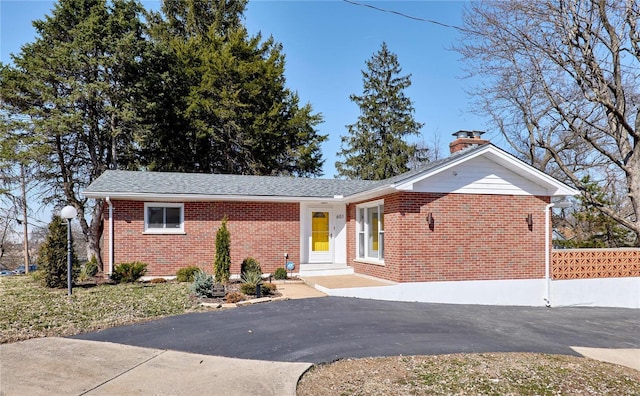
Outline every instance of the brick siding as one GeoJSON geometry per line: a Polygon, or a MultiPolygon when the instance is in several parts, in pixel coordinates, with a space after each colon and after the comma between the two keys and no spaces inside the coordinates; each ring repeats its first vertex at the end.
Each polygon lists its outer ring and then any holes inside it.
{"type": "Polygon", "coordinates": [[[532,279],[544,277],[544,270],[545,206],[549,201],[549,197],[401,192],[383,196],[385,214],[385,266],[355,261],[356,243],[354,235],[356,223],[356,204],[348,204],[347,213],[348,241],[347,246],[348,263],[353,266],[356,272],[399,282],[455,281],[478,280],[532,279]],[[427,221],[428,212],[433,214],[434,226],[432,231],[427,221]],[[533,225],[530,231],[526,218],[531,213],[533,217],[533,225]]]}
{"type": "MultiPolygon", "coordinates": [[[[283,252],[289,253],[289,259],[299,263],[300,230],[299,219],[299,203],[231,202],[184,202],[184,234],[144,234],[144,202],[113,200],[114,212],[114,264],[133,261],[140,261],[148,263],[148,276],[173,276],[179,268],[195,265],[212,274],[215,255],[215,237],[224,215],[228,216],[227,226],[231,237],[231,274],[239,274],[242,260],[247,257],[253,257],[259,261],[264,273],[274,272],[276,268],[283,266],[283,252]]],[[[104,221],[104,244],[103,255],[105,266],[108,262],[108,239],[109,231],[108,206],[105,204],[104,221]]]]}

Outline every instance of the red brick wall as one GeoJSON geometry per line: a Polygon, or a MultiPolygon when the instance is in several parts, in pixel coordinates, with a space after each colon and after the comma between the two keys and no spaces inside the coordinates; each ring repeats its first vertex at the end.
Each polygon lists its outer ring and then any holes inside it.
{"type": "MultiPolygon", "coordinates": [[[[299,221],[299,203],[231,202],[184,202],[184,235],[144,234],[144,202],[112,200],[114,208],[114,264],[133,261],[141,261],[148,264],[148,276],[173,276],[177,270],[186,266],[197,265],[212,274],[215,255],[215,236],[224,215],[228,216],[227,227],[231,236],[231,274],[239,274],[242,260],[247,257],[253,257],[259,261],[263,272],[274,272],[276,268],[283,266],[283,252],[289,253],[289,259],[299,263],[300,230],[299,221]]],[[[105,266],[108,265],[109,239],[109,211],[105,204],[104,229],[104,245],[103,254],[105,266]]]]}
{"type": "Polygon", "coordinates": [[[544,278],[544,207],[550,200],[546,197],[425,193],[402,192],[384,196],[385,220],[385,266],[355,262],[355,233],[356,204],[350,204],[347,209],[348,235],[347,257],[356,272],[400,282],[522,279],[544,278]],[[433,213],[434,226],[432,231],[426,220],[428,213],[433,213]],[[526,219],[528,214],[533,214],[533,227],[530,231],[526,219]]]}

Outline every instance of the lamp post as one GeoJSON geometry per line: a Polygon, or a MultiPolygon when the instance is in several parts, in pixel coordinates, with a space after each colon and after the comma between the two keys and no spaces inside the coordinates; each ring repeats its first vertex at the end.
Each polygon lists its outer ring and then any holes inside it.
{"type": "Polygon", "coordinates": [[[550,242],[551,237],[550,234],[551,211],[553,207],[564,208],[570,207],[572,205],[570,201],[562,200],[564,201],[554,202],[546,205],[545,210],[545,295],[544,299],[547,307],[551,307],[551,290],[550,257],[551,253],[550,242]]]}
{"type": "Polygon", "coordinates": [[[61,211],[61,217],[67,220],[67,251],[67,272],[68,292],[68,296],[72,296],[72,250],[71,227],[71,220],[77,216],[77,210],[72,206],[69,205],[64,207],[61,211]]]}

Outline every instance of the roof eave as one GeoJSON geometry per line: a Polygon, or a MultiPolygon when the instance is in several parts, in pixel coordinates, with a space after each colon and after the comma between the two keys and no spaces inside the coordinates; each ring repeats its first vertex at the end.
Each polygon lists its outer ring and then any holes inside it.
{"type": "Polygon", "coordinates": [[[291,202],[314,201],[340,202],[344,199],[339,196],[321,196],[315,197],[293,196],[268,196],[246,195],[218,195],[196,194],[182,194],[142,193],[86,191],[82,193],[86,198],[99,199],[106,199],[108,196],[110,200],[128,200],[158,202],[167,201],[192,202],[195,201],[248,201],[271,202],[291,202]]]}
{"type": "Polygon", "coordinates": [[[543,186],[548,190],[549,196],[557,197],[560,196],[571,196],[580,195],[579,191],[525,163],[508,153],[491,144],[487,144],[476,150],[471,151],[466,155],[460,155],[459,157],[427,171],[427,172],[418,174],[399,183],[395,186],[398,190],[407,191],[411,191],[414,184],[455,166],[463,162],[489,153],[494,156],[503,160],[518,168],[522,172],[518,172],[521,176],[526,177],[521,173],[526,173],[530,178],[536,178],[535,182],[543,186]]]}
{"type": "Polygon", "coordinates": [[[393,185],[389,184],[357,193],[347,196],[341,201],[348,203],[358,202],[371,199],[397,191],[396,190],[393,185]]]}

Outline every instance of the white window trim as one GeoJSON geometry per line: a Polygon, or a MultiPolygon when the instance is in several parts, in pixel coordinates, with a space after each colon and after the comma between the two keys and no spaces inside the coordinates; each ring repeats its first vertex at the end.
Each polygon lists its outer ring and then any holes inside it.
{"type": "MultiPolygon", "coordinates": [[[[366,220],[368,217],[368,213],[367,209],[378,207],[378,212],[381,216],[377,217],[379,222],[381,217],[384,216],[384,210],[380,210],[384,205],[384,200],[376,200],[378,201],[373,201],[362,204],[356,205],[356,229],[355,236],[356,240],[355,247],[356,245],[355,260],[353,261],[360,262],[380,265],[384,265],[384,258],[372,257],[368,256],[369,248],[369,239],[368,237],[370,224],[366,220]],[[361,231],[360,232],[360,227],[363,220],[360,215],[360,209],[365,208],[364,215],[364,256],[360,257],[360,246],[359,239],[361,231]]],[[[383,252],[386,250],[384,246],[384,238],[383,236],[382,245],[383,252]]],[[[384,235],[384,230],[379,231],[384,235]]]]}
{"type": "Polygon", "coordinates": [[[155,202],[144,202],[144,234],[184,234],[184,203],[177,203],[155,202]],[[168,228],[148,228],[148,207],[176,208],[180,208],[180,227],[167,229],[168,228]]]}

